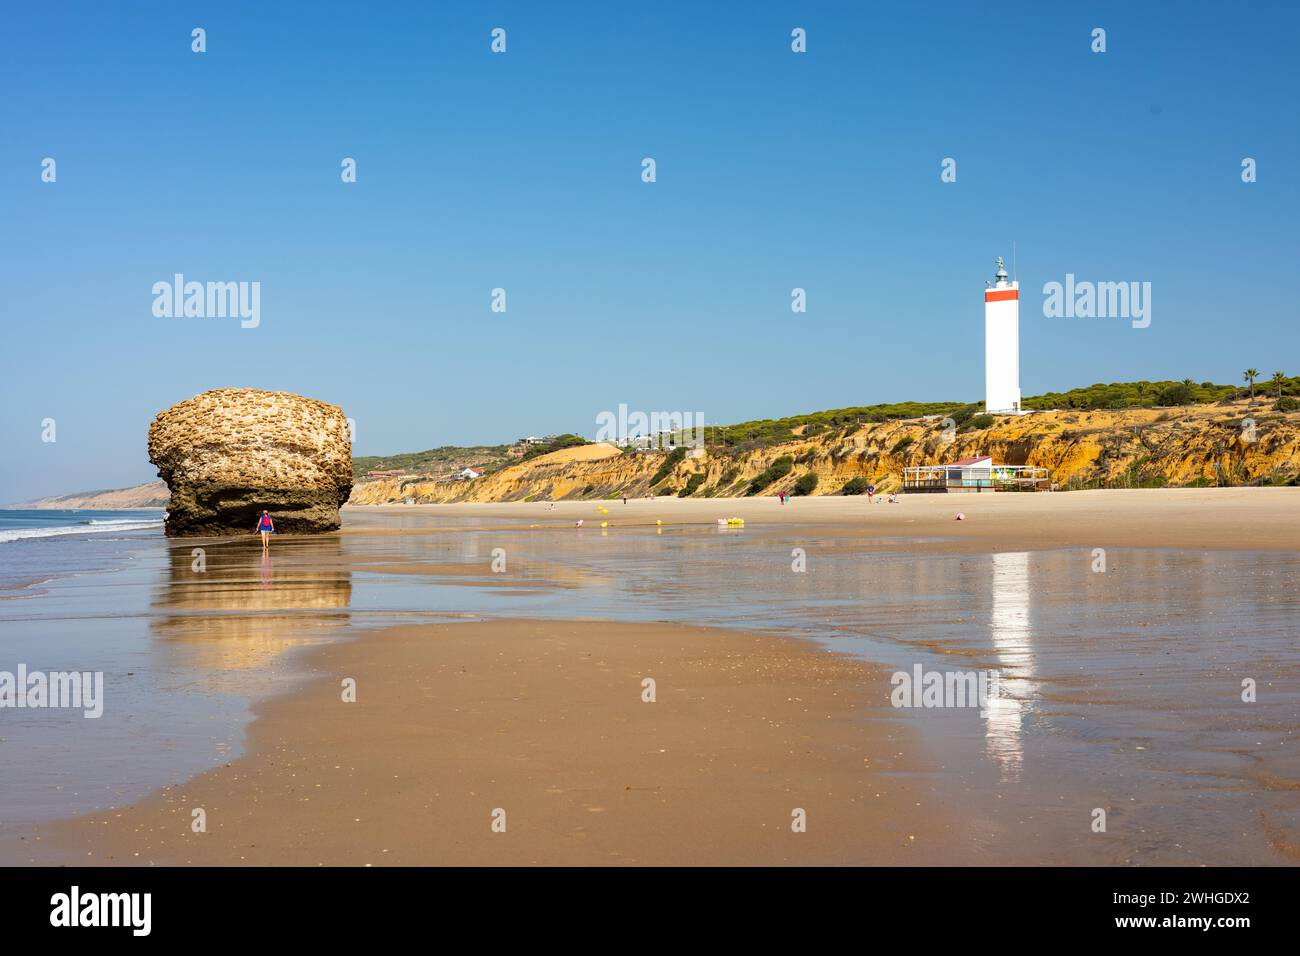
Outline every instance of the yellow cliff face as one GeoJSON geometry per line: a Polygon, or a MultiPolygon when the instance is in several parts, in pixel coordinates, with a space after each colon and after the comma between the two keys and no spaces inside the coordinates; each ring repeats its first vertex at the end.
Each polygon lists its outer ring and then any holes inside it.
{"type": "Polygon", "coordinates": [[[165,482],[160,480],[128,488],[49,497],[8,506],[29,509],[90,509],[109,510],[142,509],[158,510],[165,509],[169,499],[169,493],[165,482]]]}
{"type": "MultiPolygon", "coordinates": [[[[784,455],[794,459],[791,471],[762,490],[765,495],[791,490],[800,477],[810,472],[819,478],[814,494],[836,494],[851,479],[863,476],[884,492],[901,488],[904,467],[942,463],[976,455],[992,455],[997,463],[1045,466],[1061,487],[1125,487],[1293,483],[1300,479],[1300,412],[1275,413],[1270,400],[1260,400],[1252,410],[1247,401],[1218,405],[1115,411],[1053,411],[1015,417],[998,415],[989,428],[953,432],[938,419],[914,419],[823,431],[782,444],[749,451],[708,449],[702,457],[682,459],[656,487],[683,488],[695,473],[705,476],[692,496],[745,495],[750,481],[784,455]]],[[[624,453],[609,445],[591,445],[543,456],[470,481],[438,481],[407,478],[368,482],[354,486],[350,504],[516,501],[643,496],[651,492],[651,480],[666,462],[664,453],[624,453]]]]}

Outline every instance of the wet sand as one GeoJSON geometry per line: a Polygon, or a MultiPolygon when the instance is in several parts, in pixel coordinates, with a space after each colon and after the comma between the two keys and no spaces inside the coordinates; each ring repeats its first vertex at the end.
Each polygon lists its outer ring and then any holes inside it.
{"type": "Polygon", "coordinates": [[[515,621],[399,627],[314,651],[309,663],[318,680],[259,707],[248,755],[120,811],[29,829],[9,851],[32,861],[92,864],[326,865],[501,864],[936,864],[974,861],[974,842],[951,832],[955,823],[923,780],[910,777],[917,751],[885,708],[866,705],[866,688],[878,683],[869,666],[791,639],[662,625],[515,621]],[[342,678],[356,678],[356,703],[342,702],[342,678]],[[190,830],[195,808],[206,810],[207,833],[190,830]],[[807,832],[793,832],[794,811],[806,811],[807,832]],[[655,702],[642,701],[645,678],[655,680],[655,702]],[[504,810],[505,832],[493,832],[494,813],[504,810]]]}
{"type": "Polygon", "coordinates": [[[1293,551],[1300,536],[1300,489],[1210,490],[911,496],[894,505],[858,498],[622,501],[348,508],[341,534],[278,540],[264,561],[252,539],[171,541],[149,604],[152,655],[203,684],[257,680],[261,693],[241,756],[118,810],[0,830],[0,862],[107,864],[642,864],[1293,863],[1300,859],[1297,663],[1291,642],[1300,616],[1293,551]],[[888,708],[889,670],[916,664],[998,668],[1011,691],[986,718],[888,708]],[[1240,707],[1241,675],[1260,680],[1260,705],[1240,707]],[[1099,805],[1110,813],[1110,833],[1092,834],[1089,813],[1099,805]],[[791,546],[807,550],[811,573],[791,574],[791,546]],[[1110,549],[1108,574],[1091,573],[1092,548],[1110,549]],[[489,564],[498,547],[509,553],[510,573],[495,576],[489,564]],[[191,546],[209,549],[209,571],[192,572],[191,546]],[[340,700],[342,678],[357,678],[357,703],[340,700]],[[717,517],[745,517],[744,531],[716,529],[717,517]],[[657,702],[641,702],[643,678],[656,680],[657,702]],[[207,833],[191,832],[193,809],[207,812],[207,833]],[[807,811],[807,833],[790,830],[795,808],[807,811]],[[506,833],[492,832],[494,810],[505,810],[506,833]]]}

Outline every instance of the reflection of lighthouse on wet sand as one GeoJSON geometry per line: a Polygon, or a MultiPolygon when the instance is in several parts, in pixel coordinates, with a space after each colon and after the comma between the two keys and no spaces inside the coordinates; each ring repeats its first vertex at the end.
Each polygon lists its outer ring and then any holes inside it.
{"type": "Polygon", "coordinates": [[[1022,732],[1026,706],[1024,695],[1031,685],[1033,660],[1031,623],[1029,611],[1028,552],[993,553],[990,586],[990,637],[1000,670],[997,693],[987,699],[985,722],[986,748],[990,756],[997,760],[1005,777],[1018,777],[1023,758],[1022,732]]]}

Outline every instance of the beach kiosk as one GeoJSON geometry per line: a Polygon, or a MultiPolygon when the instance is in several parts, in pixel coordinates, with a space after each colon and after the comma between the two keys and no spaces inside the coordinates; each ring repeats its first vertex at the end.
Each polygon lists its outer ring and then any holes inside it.
{"type": "Polygon", "coordinates": [[[991,455],[964,458],[947,464],[907,467],[904,474],[904,490],[910,492],[963,492],[1040,490],[1049,484],[1049,473],[1046,467],[1002,465],[994,463],[991,455]]]}

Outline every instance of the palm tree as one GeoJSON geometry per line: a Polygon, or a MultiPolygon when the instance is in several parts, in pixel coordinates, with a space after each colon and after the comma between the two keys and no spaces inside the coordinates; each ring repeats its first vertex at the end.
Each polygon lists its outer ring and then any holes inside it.
{"type": "Polygon", "coordinates": [[[1254,396],[1254,388],[1255,380],[1260,374],[1257,369],[1249,368],[1243,372],[1243,378],[1249,383],[1251,404],[1253,404],[1254,396]]]}
{"type": "Polygon", "coordinates": [[[1269,383],[1276,387],[1278,399],[1282,398],[1282,389],[1286,381],[1286,377],[1284,373],[1280,371],[1275,371],[1269,383]]]}

